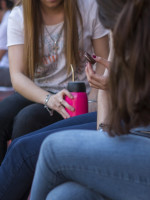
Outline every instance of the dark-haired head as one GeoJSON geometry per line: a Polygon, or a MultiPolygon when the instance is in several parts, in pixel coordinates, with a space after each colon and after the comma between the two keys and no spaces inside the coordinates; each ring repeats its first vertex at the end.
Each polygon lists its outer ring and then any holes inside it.
{"type": "Polygon", "coordinates": [[[110,133],[114,132],[118,134],[124,134],[128,133],[130,129],[139,126],[146,126],[150,124],[150,55],[150,25],[149,21],[150,17],[150,1],[148,0],[97,0],[99,7],[99,15],[103,25],[113,31],[114,57],[110,73],[110,97],[112,106],[112,110],[110,120],[110,133]]]}
{"type": "Polygon", "coordinates": [[[113,29],[114,27],[119,14],[122,10],[123,7],[127,1],[128,0],[97,0],[97,2],[99,6],[99,17],[101,21],[104,26],[105,27],[109,29],[113,29]]]}

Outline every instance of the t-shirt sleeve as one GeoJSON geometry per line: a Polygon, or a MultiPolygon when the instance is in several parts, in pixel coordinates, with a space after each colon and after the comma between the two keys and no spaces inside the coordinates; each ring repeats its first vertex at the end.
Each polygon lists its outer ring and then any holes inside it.
{"type": "Polygon", "coordinates": [[[7,50],[7,24],[4,24],[4,23],[0,25],[0,49],[3,50],[7,50]]]}
{"type": "Polygon", "coordinates": [[[24,44],[24,39],[23,22],[23,17],[22,8],[20,7],[15,7],[12,11],[10,15],[9,16],[8,22],[7,35],[7,46],[10,46],[20,44],[24,44]]]}
{"type": "Polygon", "coordinates": [[[89,20],[91,20],[92,30],[92,39],[97,39],[102,37],[108,34],[109,34],[109,30],[104,28],[104,27],[100,21],[98,14],[98,5],[96,1],[94,1],[96,0],[92,1],[91,8],[89,14],[89,20]]]}

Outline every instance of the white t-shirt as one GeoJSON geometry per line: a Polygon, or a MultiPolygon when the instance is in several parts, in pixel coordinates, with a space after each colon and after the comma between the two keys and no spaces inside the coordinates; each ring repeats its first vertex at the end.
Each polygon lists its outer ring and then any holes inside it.
{"type": "MultiPolygon", "coordinates": [[[[8,18],[10,13],[9,9],[4,15],[2,19],[2,21],[0,25],[0,50],[8,50],[7,46],[7,28],[8,18]]],[[[4,55],[0,61],[0,67],[9,67],[8,55],[8,51],[4,54],[4,55]]]]}
{"type": "MultiPolygon", "coordinates": [[[[64,50],[64,32],[62,31],[58,44],[59,48],[58,47],[57,54],[58,58],[56,63],[56,55],[53,49],[54,45],[54,40],[58,38],[62,28],[63,22],[58,24],[50,26],[45,26],[44,37],[44,47],[43,64],[39,65],[35,73],[35,78],[34,80],[37,85],[42,88],[55,93],[61,90],[67,86],[68,81],[72,81],[71,72],[68,77],[64,50]]],[[[84,46],[83,44],[84,49],[80,49],[83,53],[85,50],[90,53],[93,53],[92,43],[92,39],[97,39],[103,37],[110,32],[104,28],[98,19],[97,4],[95,0],[78,0],[81,14],[83,21],[84,31],[83,36],[84,46]]],[[[8,23],[8,46],[19,44],[24,44],[23,21],[23,17],[22,6],[18,6],[13,9],[10,15],[8,23]]],[[[90,88],[86,77],[85,70],[85,59],[83,58],[82,66],[80,70],[76,71],[75,76],[75,80],[81,81],[85,81],[87,87],[87,91],[89,94],[90,88]]],[[[81,26],[79,29],[79,36],[81,41],[81,26]]]]}

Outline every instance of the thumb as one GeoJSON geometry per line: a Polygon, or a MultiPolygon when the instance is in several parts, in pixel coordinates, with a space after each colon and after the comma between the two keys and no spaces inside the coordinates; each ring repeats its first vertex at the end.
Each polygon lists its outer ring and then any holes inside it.
{"type": "Polygon", "coordinates": [[[111,62],[101,57],[99,57],[95,55],[92,56],[95,61],[101,64],[108,69],[110,69],[110,66],[111,62]]]}

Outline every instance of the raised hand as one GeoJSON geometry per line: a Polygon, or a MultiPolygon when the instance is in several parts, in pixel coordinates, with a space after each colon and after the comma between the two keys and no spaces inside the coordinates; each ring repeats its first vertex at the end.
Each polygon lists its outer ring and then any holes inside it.
{"type": "Polygon", "coordinates": [[[108,88],[108,81],[110,66],[111,63],[105,59],[100,57],[94,56],[93,55],[94,60],[98,63],[99,63],[105,67],[106,68],[104,74],[102,75],[97,74],[93,69],[91,64],[88,62],[86,66],[85,70],[87,77],[88,80],[91,87],[98,89],[107,90],[108,88]]]}

